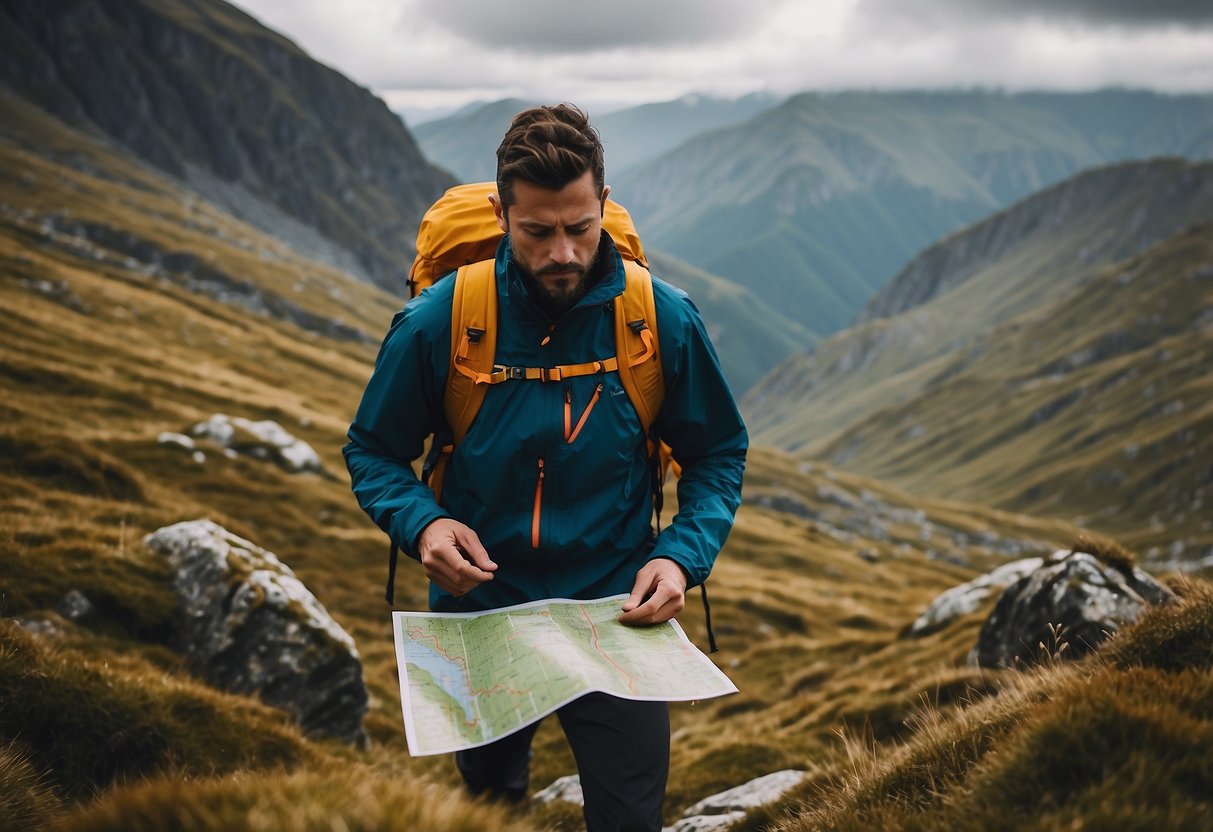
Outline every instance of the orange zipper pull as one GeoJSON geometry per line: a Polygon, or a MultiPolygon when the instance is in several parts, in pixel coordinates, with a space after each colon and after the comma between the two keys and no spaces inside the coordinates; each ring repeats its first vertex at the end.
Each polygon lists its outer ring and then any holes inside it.
{"type": "Polygon", "coordinates": [[[553,332],[555,328],[555,324],[550,324],[547,333],[541,341],[540,346],[546,346],[550,342],[553,332]]]}
{"type": "Polygon", "coordinates": [[[541,457],[538,461],[538,469],[537,480],[534,498],[532,525],[532,548],[539,549],[540,517],[542,498],[542,492],[544,477],[544,461],[541,457]]]}
{"type": "Polygon", "coordinates": [[[598,400],[603,389],[603,383],[599,382],[591,398],[577,424],[570,434],[568,426],[568,410],[571,400],[571,394],[565,394],[569,396],[569,400],[566,400],[566,440],[570,445],[574,442],[586,423],[591,412],[598,400]]]}
{"type": "Polygon", "coordinates": [[[566,441],[570,441],[571,423],[571,388],[565,387],[565,399],[563,412],[564,418],[564,433],[566,441]]]}

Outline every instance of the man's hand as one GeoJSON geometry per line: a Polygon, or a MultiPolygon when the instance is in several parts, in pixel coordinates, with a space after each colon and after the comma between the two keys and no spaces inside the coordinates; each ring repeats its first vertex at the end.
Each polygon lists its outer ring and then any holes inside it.
{"type": "Polygon", "coordinates": [[[464,524],[449,518],[438,518],[425,527],[418,540],[418,546],[421,562],[429,579],[445,591],[455,596],[461,596],[493,577],[492,572],[497,569],[497,564],[492,561],[473,530],[464,524]]]}
{"type": "Polygon", "coordinates": [[[668,558],[655,558],[647,563],[637,574],[631,594],[622,606],[623,613],[617,618],[619,622],[630,625],[647,625],[665,622],[677,615],[684,608],[687,576],[680,565],[668,558]]]}

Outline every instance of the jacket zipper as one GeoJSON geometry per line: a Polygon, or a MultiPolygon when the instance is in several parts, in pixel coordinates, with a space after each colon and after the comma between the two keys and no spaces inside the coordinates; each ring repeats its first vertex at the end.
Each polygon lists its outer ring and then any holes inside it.
{"type": "Polygon", "coordinates": [[[564,417],[564,431],[567,444],[573,444],[586,423],[591,412],[600,397],[603,387],[603,383],[599,382],[591,398],[575,427],[571,427],[571,388],[565,388],[564,417]]]}
{"type": "Polygon", "coordinates": [[[539,457],[537,467],[537,477],[534,498],[532,525],[532,548],[539,549],[540,531],[540,517],[542,501],[542,493],[544,478],[544,460],[539,457]]]}

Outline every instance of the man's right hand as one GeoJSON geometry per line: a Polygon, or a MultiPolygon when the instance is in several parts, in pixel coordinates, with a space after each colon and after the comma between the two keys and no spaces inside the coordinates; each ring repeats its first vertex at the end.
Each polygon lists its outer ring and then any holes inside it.
{"type": "Polygon", "coordinates": [[[421,562],[429,579],[445,591],[455,596],[461,596],[493,577],[492,572],[497,569],[497,564],[492,561],[473,530],[464,524],[449,518],[439,518],[430,523],[422,532],[418,541],[418,546],[421,562]]]}

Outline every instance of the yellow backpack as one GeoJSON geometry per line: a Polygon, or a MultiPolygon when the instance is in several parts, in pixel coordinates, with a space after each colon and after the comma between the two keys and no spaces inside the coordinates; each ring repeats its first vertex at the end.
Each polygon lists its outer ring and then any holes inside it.
{"type": "MultiPolygon", "coordinates": [[[[429,485],[441,503],[442,483],[447,461],[472,424],[490,385],[512,381],[552,382],[581,375],[616,371],[639,418],[651,455],[658,454],[658,477],[662,480],[672,460],[664,444],[660,454],[648,434],[664,399],[665,385],[662,374],[652,283],[641,243],[627,210],[608,198],[604,212],[604,226],[622,255],[625,268],[625,291],[614,301],[616,355],[581,364],[542,368],[512,367],[494,364],[497,326],[497,297],[494,256],[502,234],[487,196],[496,193],[495,182],[462,185],[450,189],[424,214],[417,237],[417,252],[408,280],[412,297],[447,273],[457,272],[452,315],[450,363],[443,407],[453,434],[453,442],[442,447],[428,479],[429,485]]],[[[655,492],[656,509],[660,512],[660,496],[655,492]]]]}

